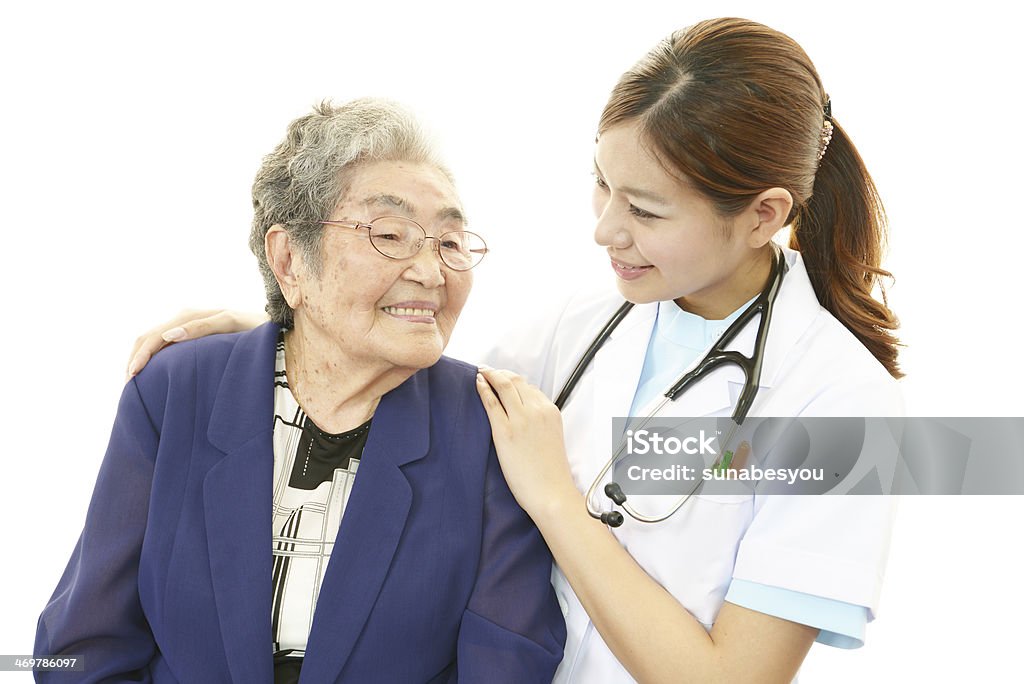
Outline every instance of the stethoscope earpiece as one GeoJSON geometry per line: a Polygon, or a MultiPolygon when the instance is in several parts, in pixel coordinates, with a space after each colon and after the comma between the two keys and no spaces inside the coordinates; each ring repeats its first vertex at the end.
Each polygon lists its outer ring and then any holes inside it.
{"type": "Polygon", "coordinates": [[[609,512],[605,512],[600,515],[600,521],[604,524],[614,528],[620,527],[624,521],[623,515],[617,511],[613,511],[609,512]]]}
{"type": "Polygon", "coordinates": [[[605,494],[617,505],[621,506],[626,500],[626,496],[619,485],[614,482],[609,482],[604,488],[605,494]]]}
{"type": "MultiPolygon", "coordinates": [[[[619,485],[613,481],[604,486],[604,493],[617,505],[621,506],[626,500],[626,496],[619,485]]],[[[617,511],[603,512],[600,516],[601,522],[615,529],[624,523],[624,516],[617,511]]]]}

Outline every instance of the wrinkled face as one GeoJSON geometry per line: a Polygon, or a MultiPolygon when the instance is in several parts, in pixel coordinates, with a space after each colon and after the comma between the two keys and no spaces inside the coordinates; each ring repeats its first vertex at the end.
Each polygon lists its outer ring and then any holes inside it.
{"type": "Polygon", "coordinates": [[[620,292],[629,300],[638,303],[675,300],[685,309],[698,312],[712,310],[717,302],[727,299],[736,272],[749,252],[741,239],[734,238],[730,222],[719,215],[710,201],[678,178],[669,174],[643,143],[633,123],[612,127],[600,135],[595,152],[596,179],[593,207],[598,220],[594,239],[607,250],[620,292]]]}
{"type": "MultiPolygon", "coordinates": [[[[321,277],[300,276],[301,304],[295,308],[296,329],[336,347],[348,360],[410,368],[424,368],[434,364],[444,350],[472,286],[472,273],[453,271],[438,260],[435,240],[428,240],[416,256],[403,260],[392,260],[378,253],[370,243],[367,230],[324,225],[321,277]]],[[[432,166],[407,162],[381,161],[360,165],[351,179],[348,192],[329,220],[366,222],[389,214],[415,219],[432,237],[463,228],[465,223],[456,191],[442,172],[432,166]]]]}

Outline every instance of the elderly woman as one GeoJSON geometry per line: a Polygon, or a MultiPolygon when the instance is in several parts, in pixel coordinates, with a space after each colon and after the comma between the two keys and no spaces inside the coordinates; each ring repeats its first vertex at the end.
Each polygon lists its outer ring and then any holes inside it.
{"type": "Polygon", "coordinates": [[[550,557],[535,527],[513,499],[496,462],[487,419],[475,389],[476,368],[441,356],[472,285],[471,270],[487,252],[482,238],[469,232],[450,176],[407,112],[385,102],[362,99],[337,108],[325,103],[290,125],[286,138],[264,161],[253,186],[254,219],[250,242],[265,280],[271,322],[247,333],[209,337],[163,353],[126,386],[79,544],[38,625],[35,653],[83,655],[86,672],[72,675],[74,681],[233,682],[249,684],[298,681],[319,682],[549,682],[562,654],[565,627],[549,581],[550,557]]]}

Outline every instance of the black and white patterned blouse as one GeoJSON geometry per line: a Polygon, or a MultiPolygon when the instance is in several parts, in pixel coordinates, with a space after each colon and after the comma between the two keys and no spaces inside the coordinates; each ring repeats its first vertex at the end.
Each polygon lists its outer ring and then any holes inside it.
{"type": "Polygon", "coordinates": [[[370,425],[369,421],[355,429],[339,434],[329,434],[319,429],[298,405],[287,383],[283,334],[278,340],[275,370],[275,391],[273,517],[273,578],[272,629],[275,658],[275,681],[279,684],[297,680],[324,575],[331,556],[342,516],[351,492],[370,425]]]}

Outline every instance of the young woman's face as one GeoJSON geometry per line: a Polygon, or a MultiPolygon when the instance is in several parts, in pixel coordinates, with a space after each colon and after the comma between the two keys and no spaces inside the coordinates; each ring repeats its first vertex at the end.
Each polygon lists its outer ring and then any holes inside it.
{"type": "Polygon", "coordinates": [[[628,300],[638,303],[674,300],[683,308],[708,318],[724,318],[747,299],[734,302],[746,285],[742,272],[752,253],[734,222],[719,215],[710,201],[677,177],[670,175],[649,150],[632,122],[611,128],[602,133],[597,143],[595,158],[596,181],[593,204],[597,222],[594,239],[607,250],[620,292],[628,300]]]}

